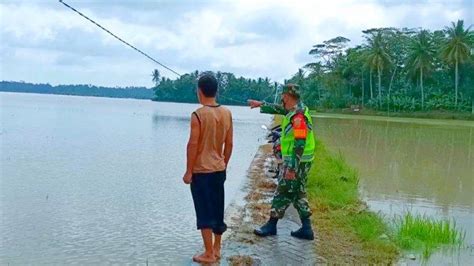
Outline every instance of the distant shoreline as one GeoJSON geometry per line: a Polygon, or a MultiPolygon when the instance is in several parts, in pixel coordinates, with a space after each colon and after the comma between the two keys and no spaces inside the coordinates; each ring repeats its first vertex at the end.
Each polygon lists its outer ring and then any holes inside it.
{"type": "Polygon", "coordinates": [[[383,111],[377,111],[369,108],[361,110],[357,112],[352,111],[350,108],[328,109],[320,108],[316,108],[316,110],[312,110],[313,114],[321,114],[336,115],[358,117],[362,118],[365,117],[393,118],[409,118],[413,119],[446,120],[474,121],[474,113],[468,112],[464,112],[448,110],[414,111],[410,112],[402,111],[389,111],[391,112],[383,111]]]}
{"type": "MultiPolygon", "coordinates": [[[[69,94],[55,93],[33,92],[14,91],[2,90],[0,87],[0,93],[13,93],[26,94],[47,95],[55,95],[66,96],[87,97],[107,98],[116,99],[125,99],[142,100],[146,100],[155,102],[174,103],[194,104],[198,104],[197,99],[195,102],[177,101],[164,101],[158,100],[154,98],[147,98],[125,97],[106,96],[94,95],[89,95],[69,94]]],[[[224,105],[231,106],[244,106],[246,105],[230,104],[226,104],[224,105]]]]}
{"type": "Polygon", "coordinates": [[[99,97],[120,98],[148,99],[152,99],[155,95],[153,89],[144,87],[132,87],[118,88],[104,87],[84,84],[72,85],[58,85],[54,86],[49,84],[36,84],[23,82],[7,81],[0,81],[0,91],[5,92],[27,93],[46,94],[62,95],[85,96],[99,97]]]}
{"type": "MultiPolygon", "coordinates": [[[[353,112],[348,109],[322,109],[318,108],[312,113],[318,115],[323,114],[351,116],[360,118],[366,116],[394,118],[413,118],[426,119],[449,120],[474,121],[474,114],[467,112],[440,111],[416,112],[409,113],[407,112],[390,112],[388,116],[386,112],[376,111],[369,109],[365,109],[359,112],[353,112]]],[[[33,91],[26,90],[22,91],[16,90],[11,90],[0,85],[0,92],[20,93],[39,94],[73,96],[95,97],[106,98],[128,99],[147,100],[158,102],[197,104],[197,98],[195,102],[187,101],[170,101],[168,100],[164,101],[156,99],[154,95],[148,98],[142,97],[136,97],[128,95],[107,95],[87,94],[75,93],[55,92],[33,91]]],[[[134,89],[120,88],[106,88],[110,90],[132,90],[134,89]]],[[[242,104],[231,104],[227,103],[224,105],[235,106],[246,106],[242,104]]],[[[153,89],[145,89],[153,92],[153,89]]]]}
{"type": "Polygon", "coordinates": [[[1,90],[0,88],[0,93],[11,93],[26,94],[45,95],[51,95],[66,96],[85,97],[105,98],[114,99],[123,99],[142,100],[153,100],[151,99],[144,98],[124,97],[102,96],[92,95],[87,95],[67,94],[51,93],[31,92],[23,92],[13,91],[9,91],[1,90]]]}

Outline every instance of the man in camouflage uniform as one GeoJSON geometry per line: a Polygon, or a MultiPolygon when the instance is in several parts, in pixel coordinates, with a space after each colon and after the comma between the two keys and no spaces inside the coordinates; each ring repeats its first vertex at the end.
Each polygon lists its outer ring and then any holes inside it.
{"type": "Polygon", "coordinates": [[[285,115],[282,124],[282,134],[281,138],[283,161],[283,170],[278,179],[278,186],[272,201],[271,216],[269,221],[260,228],[254,231],[255,234],[261,236],[277,235],[277,230],[276,226],[279,219],[283,217],[287,207],[292,203],[297,210],[302,222],[302,227],[298,230],[290,233],[292,236],[303,239],[313,240],[314,236],[310,220],[311,213],[306,194],[307,175],[311,167],[314,151],[314,136],[312,130],[312,121],[308,109],[300,100],[299,86],[293,84],[289,84],[284,87],[282,94],[282,105],[270,104],[253,100],[249,100],[249,105],[253,108],[260,107],[260,113],[276,114],[285,115]]]}

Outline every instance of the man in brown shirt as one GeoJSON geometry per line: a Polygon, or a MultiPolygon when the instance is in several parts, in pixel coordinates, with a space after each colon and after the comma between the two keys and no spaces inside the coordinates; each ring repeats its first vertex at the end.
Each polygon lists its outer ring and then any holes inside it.
{"type": "Polygon", "coordinates": [[[187,170],[183,177],[184,183],[191,184],[191,190],[197,218],[197,229],[201,231],[205,249],[204,253],[194,256],[193,260],[200,263],[212,263],[220,258],[221,244],[221,236],[228,229],[224,221],[224,184],[226,177],[226,168],[231,156],[233,144],[233,129],[231,112],[226,108],[218,104],[215,99],[218,87],[217,79],[210,72],[199,77],[197,94],[199,102],[203,105],[191,114],[191,131],[187,149],[187,170]]]}

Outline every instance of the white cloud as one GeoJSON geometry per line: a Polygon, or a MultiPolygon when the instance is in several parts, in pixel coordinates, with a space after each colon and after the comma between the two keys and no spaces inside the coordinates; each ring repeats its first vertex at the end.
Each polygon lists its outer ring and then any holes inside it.
{"type": "MultiPolygon", "coordinates": [[[[362,40],[361,31],[368,28],[387,26],[404,27],[421,27],[439,29],[458,19],[464,19],[468,25],[472,23],[472,1],[357,1],[351,0],[333,1],[246,1],[197,2],[188,1],[156,2],[118,1],[115,6],[109,2],[81,2],[70,0],[70,3],[120,36],[182,73],[196,70],[223,70],[250,77],[267,76],[274,80],[282,81],[311,59],[307,54],[312,45],[339,35],[345,36],[357,43],[362,40]]],[[[58,3],[46,2],[9,1],[0,5],[1,68],[0,79],[58,83],[88,83],[112,86],[151,85],[149,73],[156,65],[106,34],[87,21],[58,3]]],[[[165,76],[174,77],[170,72],[160,69],[165,76]]]]}

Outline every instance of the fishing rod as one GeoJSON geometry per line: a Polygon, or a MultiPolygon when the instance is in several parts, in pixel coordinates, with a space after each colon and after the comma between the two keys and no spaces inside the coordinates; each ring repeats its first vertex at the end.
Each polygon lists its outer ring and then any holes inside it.
{"type": "Polygon", "coordinates": [[[179,77],[181,76],[178,72],[160,62],[141,50],[124,40],[113,33],[98,23],[82,13],[66,3],[62,0],[58,1],[65,6],[81,16],[95,25],[124,44],[128,46],[146,57],[164,68],[175,74],[179,77]]]}

